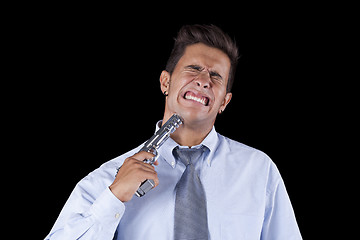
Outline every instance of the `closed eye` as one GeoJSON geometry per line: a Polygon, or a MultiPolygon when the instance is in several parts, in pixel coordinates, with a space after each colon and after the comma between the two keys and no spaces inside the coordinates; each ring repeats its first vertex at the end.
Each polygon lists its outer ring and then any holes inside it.
{"type": "MultiPolygon", "coordinates": [[[[198,65],[189,65],[185,67],[185,69],[190,71],[193,72],[200,72],[204,70],[204,67],[202,67],[198,65]]],[[[210,74],[211,79],[218,81],[222,81],[223,79],[223,78],[218,72],[214,71],[209,71],[209,76],[210,74]]]]}
{"type": "Polygon", "coordinates": [[[190,70],[195,70],[201,72],[204,68],[198,65],[189,65],[184,68],[190,70]]]}
{"type": "Polygon", "coordinates": [[[215,78],[213,79],[223,80],[222,76],[218,73],[213,71],[210,71],[210,77],[215,78]]]}

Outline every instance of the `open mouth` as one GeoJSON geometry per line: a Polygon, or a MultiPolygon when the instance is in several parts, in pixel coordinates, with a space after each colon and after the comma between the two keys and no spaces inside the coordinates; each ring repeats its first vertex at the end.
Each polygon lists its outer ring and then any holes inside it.
{"type": "Polygon", "coordinates": [[[200,103],[205,106],[208,106],[209,102],[209,98],[207,97],[196,94],[190,91],[188,91],[184,94],[184,98],[190,100],[192,100],[196,102],[200,103]]]}

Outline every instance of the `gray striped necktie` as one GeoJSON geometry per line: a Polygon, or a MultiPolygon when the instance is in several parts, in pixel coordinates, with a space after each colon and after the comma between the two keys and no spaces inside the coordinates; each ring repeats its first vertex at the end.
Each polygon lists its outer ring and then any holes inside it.
{"type": "Polygon", "coordinates": [[[194,164],[200,157],[204,150],[204,146],[199,149],[195,149],[191,148],[185,149],[174,148],[174,156],[183,162],[186,168],[182,176],[176,186],[175,218],[174,233],[174,239],[177,240],[183,239],[202,240],[208,240],[208,226],[205,193],[199,177],[195,170],[194,164]]]}

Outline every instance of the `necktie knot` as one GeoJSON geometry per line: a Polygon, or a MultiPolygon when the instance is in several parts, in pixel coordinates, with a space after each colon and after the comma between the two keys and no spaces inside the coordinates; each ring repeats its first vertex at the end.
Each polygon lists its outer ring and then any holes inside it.
{"type": "Polygon", "coordinates": [[[203,147],[197,148],[180,148],[178,147],[174,149],[174,155],[175,155],[177,159],[181,160],[182,163],[186,166],[190,165],[188,164],[193,164],[193,166],[200,157],[204,150],[204,148],[203,147]]]}

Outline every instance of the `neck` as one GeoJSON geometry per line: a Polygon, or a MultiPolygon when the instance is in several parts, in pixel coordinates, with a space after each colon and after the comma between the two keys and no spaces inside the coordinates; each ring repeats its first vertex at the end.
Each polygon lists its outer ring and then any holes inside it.
{"type": "MultiPolygon", "coordinates": [[[[188,146],[190,147],[198,145],[202,142],[212,129],[213,125],[196,124],[190,122],[184,121],[184,123],[180,125],[180,126],[175,132],[171,134],[171,138],[180,145],[183,146],[188,146]]],[[[169,117],[164,117],[163,122],[164,124],[169,117]]]]}

